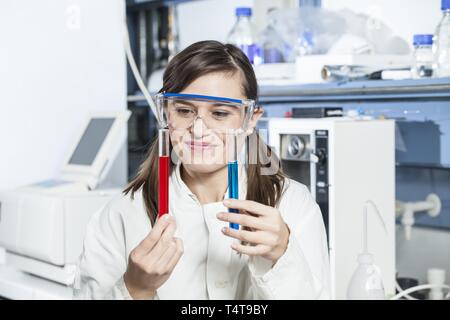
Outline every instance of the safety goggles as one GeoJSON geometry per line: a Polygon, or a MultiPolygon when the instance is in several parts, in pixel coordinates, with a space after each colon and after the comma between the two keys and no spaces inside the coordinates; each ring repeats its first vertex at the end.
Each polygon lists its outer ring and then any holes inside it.
{"type": "Polygon", "coordinates": [[[229,130],[247,129],[249,120],[251,119],[255,109],[255,101],[248,99],[242,100],[222,97],[192,94],[174,93],[160,93],[154,96],[157,108],[157,115],[160,126],[164,128],[171,128],[177,130],[188,130],[196,125],[200,121],[209,129],[221,132],[225,132],[229,130]]]}

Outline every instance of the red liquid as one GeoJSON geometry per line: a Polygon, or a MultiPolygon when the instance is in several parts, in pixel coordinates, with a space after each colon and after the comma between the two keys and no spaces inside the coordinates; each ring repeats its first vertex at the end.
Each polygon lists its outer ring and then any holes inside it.
{"type": "Polygon", "coordinates": [[[169,156],[159,156],[159,184],[158,207],[158,215],[159,217],[163,215],[168,213],[169,193],[169,156]]]}

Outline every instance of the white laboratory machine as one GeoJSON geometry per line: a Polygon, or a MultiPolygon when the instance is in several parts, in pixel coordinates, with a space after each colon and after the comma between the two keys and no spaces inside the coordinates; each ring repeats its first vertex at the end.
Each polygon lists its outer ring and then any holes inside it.
{"type": "Polygon", "coordinates": [[[339,117],[323,118],[271,118],[260,122],[259,129],[262,136],[281,158],[284,171],[292,178],[308,186],[322,212],[328,238],[331,274],[332,299],[346,299],[347,289],[353,273],[358,266],[357,261],[358,256],[363,250],[363,209],[366,201],[372,201],[378,209],[385,223],[385,229],[373,215],[368,215],[368,244],[382,275],[386,297],[395,294],[395,128],[393,120],[380,120],[339,117]]]}
{"type": "MultiPolygon", "coordinates": [[[[126,181],[118,181],[110,176],[126,176],[126,153],[127,121],[130,115],[130,111],[120,111],[91,114],[68,156],[58,178],[0,193],[0,247],[5,248],[4,263],[9,268],[7,276],[0,272],[0,295],[9,298],[45,298],[50,295],[33,293],[32,284],[44,281],[50,281],[53,288],[59,284],[68,288],[74,280],[77,260],[81,254],[85,229],[91,216],[110,200],[114,196],[120,193],[126,181]],[[11,268],[26,274],[22,275],[12,274],[11,268]],[[17,286],[23,287],[21,292],[17,286]],[[20,284],[14,283],[15,278],[20,284]]],[[[59,287],[60,292],[70,292],[59,287]]]]}

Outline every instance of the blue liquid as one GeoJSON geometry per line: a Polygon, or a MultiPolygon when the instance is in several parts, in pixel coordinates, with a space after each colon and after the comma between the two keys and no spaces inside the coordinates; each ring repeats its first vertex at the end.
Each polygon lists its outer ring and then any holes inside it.
{"type": "Polygon", "coordinates": [[[261,58],[261,49],[258,45],[254,44],[246,45],[242,44],[238,46],[244,53],[247,56],[251,63],[252,64],[258,63],[261,58]]]}
{"type": "MultiPolygon", "coordinates": [[[[229,198],[237,199],[239,198],[238,181],[238,165],[237,161],[233,161],[228,163],[228,180],[229,198]]],[[[232,228],[238,230],[239,228],[239,224],[234,223],[230,223],[230,228],[232,228]]],[[[240,212],[236,209],[231,209],[230,207],[229,212],[234,213],[238,213],[240,212]]]]}

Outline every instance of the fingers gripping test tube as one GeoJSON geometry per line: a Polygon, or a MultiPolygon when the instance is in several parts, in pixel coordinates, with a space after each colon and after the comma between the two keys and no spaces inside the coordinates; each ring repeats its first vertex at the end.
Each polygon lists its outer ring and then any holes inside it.
{"type": "MultiPolygon", "coordinates": [[[[229,154],[228,163],[228,182],[229,198],[237,199],[239,198],[238,179],[238,172],[237,149],[237,135],[234,129],[228,137],[228,150],[229,154]]],[[[240,225],[236,223],[230,223],[230,228],[238,230],[240,225]]],[[[238,213],[240,212],[236,209],[229,208],[229,212],[234,213],[238,213]]]]}
{"type": "Polygon", "coordinates": [[[159,169],[158,173],[159,183],[158,206],[158,218],[165,214],[168,214],[169,208],[169,163],[170,156],[169,145],[169,129],[159,129],[158,135],[159,141],[159,169]]]}

